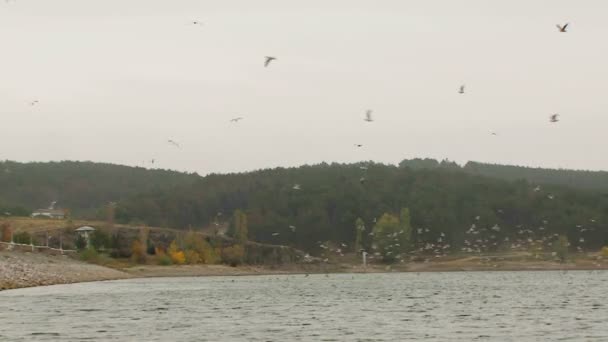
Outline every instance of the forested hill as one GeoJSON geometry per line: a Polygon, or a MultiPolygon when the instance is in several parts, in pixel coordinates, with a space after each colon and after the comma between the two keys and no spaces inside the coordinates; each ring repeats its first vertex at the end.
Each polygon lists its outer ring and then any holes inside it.
{"type": "Polygon", "coordinates": [[[246,212],[250,239],[262,242],[291,245],[309,251],[326,247],[325,241],[351,246],[356,237],[355,221],[360,217],[366,228],[362,244],[370,246],[372,241],[371,230],[375,222],[386,213],[398,216],[403,208],[409,208],[412,231],[411,241],[417,245],[441,242],[445,248],[460,250],[472,241],[471,228],[475,224],[475,239],[481,248],[496,248],[511,241],[542,241],[547,244],[558,235],[565,234],[572,243],[572,247],[597,248],[608,241],[608,195],[546,184],[539,189],[535,183],[523,181],[508,181],[468,174],[459,168],[413,168],[369,163],[361,164],[324,164],[294,168],[280,168],[239,174],[211,175],[201,178],[193,184],[166,191],[161,190],[140,194],[120,203],[117,209],[117,219],[123,222],[144,222],[150,225],[180,228],[205,226],[217,220],[221,223],[230,222],[233,211],[241,208],[246,212]]]}
{"type": "Polygon", "coordinates": [[[508,180],[520,180],[524,179],[531,183],[560,185],[587,190],[608,191],[608,172],[604,171],[591,171],[577,170],[536,168],[517,166],[482,163],[472,161],[467,163],[462,167],[453,162],[447,161],[439,161],[432,159],[414,159],[410,160],[405,160],[400,163],[400,167],[407,167],[413,169],[429,169],[440,168],[459,169],[470,174],[478,175],[508,180]]]}
{"type": "Polygon", "coordinates": [[[57,207],[68,208],[77,216],[91,216],[103,205],[111,201],[118,201],[138,193],[155,189],[162,190],[178,185],[187,185],[198,179],[198,175],[186,174],[172,171],[156,170],[101,163],[64,161],[60,162],[36,163],[21,163],[9,161],[0,162],[0,208],[16,209],[23,207],[19,212],[48,207],[52,201],[57,201],[57,207]]]}

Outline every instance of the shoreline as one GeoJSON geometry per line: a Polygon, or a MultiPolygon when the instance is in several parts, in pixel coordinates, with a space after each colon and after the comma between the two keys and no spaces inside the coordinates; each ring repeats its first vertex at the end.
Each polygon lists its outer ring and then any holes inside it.
{"type": "Polygon", "coordinates": [[[0,291],[4,290],[53,285],[113,280],[173,277],[238,276],[273,275],[337,274],[344,273],[362,274],[369,273],[414,273],[447,272],[562,271],[579,271],[608,270],[608,262],[581,258],[562,264],[550,261],[526,260],[496,262],[491,264],[479,262],[480,258],[472,257],[450,260],[441,260],[426,262],[415,262],[404,264],[386,265],[370,264],[366,269],[360,265],[345,264],[288,264],[276,266],[245,265],[234,267],[223,265],[189,265],[171,266],[141,265],[123,268],[112,268],[84,262],[66,256],[27,252],[1,251],[0,256],[0,291]]]}

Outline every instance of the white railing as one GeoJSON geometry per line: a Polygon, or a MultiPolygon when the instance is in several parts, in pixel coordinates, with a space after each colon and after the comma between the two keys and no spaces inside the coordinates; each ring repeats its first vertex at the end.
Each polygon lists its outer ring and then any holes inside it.
{"type": "Polygon", "coordinates": [[[72,250],[59,248],[60,249],[50,247],[48,246],[39,246],[31,244],[23,244],[11,242],[0,242],[1,245],[6,245],[8,246],[7,250],[11,250],[16,246],[27,247],[31,247],[32,251],[34,251],[37,249],[44,249],[56,251],[63,253],[66,252],[70,253],[74,252],[78,252],[76,250],[72,250]]]}

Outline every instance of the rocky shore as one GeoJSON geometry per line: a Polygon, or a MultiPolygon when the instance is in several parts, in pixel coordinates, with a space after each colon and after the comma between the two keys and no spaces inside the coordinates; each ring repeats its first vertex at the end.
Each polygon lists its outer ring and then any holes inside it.
{"type": "Polygon", "coordinates": [[[50,255],[42,253],[37,253],[10,251],[0,251],[0,290],[28,287],[47,285],[106,280],[122,279],[132,277],[129,275],[120,271],[96,265],[84,263],[62,255],[50,255]]]}

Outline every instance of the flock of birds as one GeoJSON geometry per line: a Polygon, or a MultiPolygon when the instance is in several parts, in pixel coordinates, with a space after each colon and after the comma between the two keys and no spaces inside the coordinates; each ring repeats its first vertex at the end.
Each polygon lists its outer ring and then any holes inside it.
{"type": "MultiPolygon", "coordinates": [[[[539,251],[552,246],[558,239],[558,234],[543,234],[545,227],[541,226],[536,231],[518,226],[517,238],[511,239],[507,236],[501,236],[501,227],[495,225],[490,228],[478,228],[475,223],[466,232],[467,237],[464,241],[465,246],[461,248],[462,252],[479,254],[497,248],[502,245],[506,245],[512,250],[526,250],[535,249],[539,251]]],[[[445,232],[439,232],[438,236],[434,239],[435,234],[427,228],[417,228],[416,233],[420,245],[406,255],[399,253],[401,235],[406,233],[402,230],[388,237],[394,242],[381,248],[375,244],[371,245],[372,252],[368,257],[369,259],[380,258],[392,254],[397,260],[404,262],[413,255],[433,254],[436,258],[446,256],[451,246],[448,242],[445,232]]],[[[321,254],[326,257],[328,252],[343,257],[348,245],[343,242],[336,246],[329,246],[329,244],[318,241],[319,247],[325,252],[321,254]]],[[[267,68],[279,59],[274,56],[264,56],[263,67],[267,68]]],[[[366,109],[363,120],[369,123],[374,122],[373,110],[366,109]]],[[[560,121],[560,114],[554,113],[549,116],[549,123],[556,123],[560,121]]],[[[359,166],[363,173],[359,181],[364,184],[366,180],[367,166],[359,166]]],[[[556,25],[560,33],[567,33],[569,23],[556,25]]],[[[461,84],[457,92],[463,96],[466,92],[466,84],[461,84]]],[[[245,119],[241,116],[230,119],[230,123],[236,123],[245,119]]],[[[182,148],[175,140],[169,139],[168,143],[177,148],[182,148]]],[[[579,234],[595,229],[579,227],[579,234]]],[[[301,185],[296,183],[291,188],[296,191],[301,190],[301,185]]],[[[289,225],[289,230],[294,234],[297,228],[293,225],[289,225]]],[[[547,193],[547,199],[553,200],[555,196],[547,193]]],[[[280,232],[274,232],[270,234],[274,237],[280,236],[280,232]]],[[[192,21],[193,25],[204,25],[199,21],[192,21]]],[[[533,192],[541,192],[540,186],[536,186],[533,192]]],[[[578,243],[583,243],[585,238],[581,235],[578,243]]],[[[362,148],[363,144],[357,143],[353,147],[362,148]]],[[[490,134],[494,136],[499,135],[492,130],[490,134]]],[[[474,220],[479,221],[481,217],[477,216],[474,220]]],[[[368,236],[373,236],[374,232],[369,232],[368,236]]],[[[322,260],[328,263],[329,257],[322,260]]],[[[582,247],[578,246],[577,250],[582,251],[582,247]]]]}

